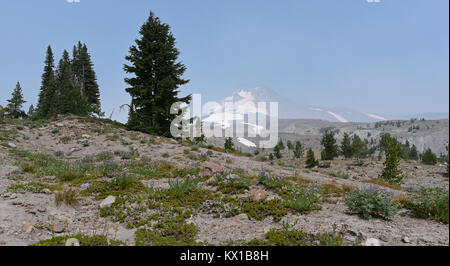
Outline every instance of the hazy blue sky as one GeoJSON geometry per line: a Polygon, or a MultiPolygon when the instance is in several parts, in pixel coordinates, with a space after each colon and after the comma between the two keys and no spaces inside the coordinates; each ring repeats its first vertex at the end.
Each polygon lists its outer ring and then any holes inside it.
{"type": "Polygon", "coordinates": [[[0,0],[0,104],[4,105],[17,81],[21,82],[28,105],[37,101],[46,47],[51,44],[58,62],[64,49],[70,49],[79,40],[87,44],[93,59],[101,91],[102,106],[108,115],[115,108],[115,118],[126,119],[126,112],[119,114],[118,106],[130,101],[125,89],[123,66],[129,47],[138,36],[139,27],[146,21],[150,10],[171,26],[181,53],[181,59],[188,68],[184,76],[192,81],[181,90],[183,94],[200,92],[209,99],[222,99],[237,90],[261,86],[270,88],[298,102],[333,107],[350,107],[377,114],[411,114],[421,112],[449,112],[449,0],[383,0],[379,3],[369,3],[365,0],[282,0],[278,1],[244,0],[209,1],[205,0],[128,0],[82,0],[78,3],[69,3],[65,0],[0,0]]]}

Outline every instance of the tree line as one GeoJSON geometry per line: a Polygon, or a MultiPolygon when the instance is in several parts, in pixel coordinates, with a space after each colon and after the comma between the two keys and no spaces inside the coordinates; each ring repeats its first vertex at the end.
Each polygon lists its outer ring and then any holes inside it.
{"type": "Polygon", "coordinates": [[[40,119],[46,119],[59,114],[70,114],[86,116],[95,114],[101,116],[100,92],[94,67],[86,44],[79,43],[74,45],[71,58],[68,51],[64,50],[63,54],[56,67],[55,66],[54,54],[50,45],[48,47],[46,53],[37,106],[30,105],[28,112],[23,111],[23,104],[26,102],[23,97],[22,88],[19,82],[16,85],[6,107],[2,111],[5,116],[15,119],[25,118],[40,119]]]}

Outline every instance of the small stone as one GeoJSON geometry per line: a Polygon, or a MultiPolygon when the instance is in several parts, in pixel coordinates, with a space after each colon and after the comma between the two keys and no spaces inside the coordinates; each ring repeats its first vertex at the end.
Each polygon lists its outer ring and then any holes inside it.
{"type": "Polygon", "coordinates": [[[405,236],[406,237],[403,237],[402,241],[405,243],[410,243],[410,239],[409,238],[405,236]]]}
{"type": "Polygon", "coordinates": [[[332,204],[336,204],[338,203],[338,199],[336,198],[325,198],[324,201],[325,203],[332,204]]]}
{"type": "Polygon", "coordinates": [[[112,196],[108,196],[107,198],[103,200],[100,204],[100,208],[102,209],[111,207],[114,202],[115,202],[116,198],[117,197],[112,196]]]}
{"type": "Polygon", "coordinates": [[[25,222],[24,225],[25,232],[29,234],[30,233],[31,233],[33,229],[33,225],[29,222],[25,222]]]}
{"type": "Polygon", "coordinates": [[[8,146],[11,148],[16,148],[17,146],[13,143],[9,142],[11,143],[8,143],[8,146]]]}
{"type": "Polygon", "coordinates": [[[267,201],[271,201],[274,200],[279,199],[279,197],[275,195],[271,195],[266,198],[267,201]]]}
{"type": "Polygon", "coordinates": [[[366,240],[365,245],[366,246],[381,246],[380,241],[378,239],[372,238],[370,238],[366,240]]]}
{"type": "Polygon", "coordinates": [[[78,240],[79,239],[74,238],[71,238],[67,239],[67,240],[65,244],[65,246],[80,246],[80,244],[78,240]]]}
{"type": "Polygon", "coordinates": [[[10,197],[10,199],[16,199],[17,197],[17,195],[15,194],[11,194],[10,197]]]}
{"type": "Polygon", "coordinates": [[[39,207],[37,210],[37,211],[42,213],[47,211],[48,210],[44,207],[39,207]]]}
{"type": "Polygon", "coordinates": [[[252,193],[252,196],[253,200],[258,201],[266,198],[267,196],[267,192],[264,190],[258,190],[260,191],[256,191],[252,193]]]}
{"type": "Polygon", "coordinates": [[[55,125],[59,127],[64,127],[64,124],[62,123],[56,123],[55,125]]]}
{"type": "Polygon", "coordinates": [[[83,133],[82,138],[86,139],[90,139],[92,137],[90,135],[84,134],[83,133]]]}
{"type": "Polygon", "coordinates": [[[53,225],[53,232],[56,233],[63,233],[65,230],[65,225],[62,223],[57,223],[53,225]]]}
{"type": "Polygon", "coordinates": [[[43,189],[43,192],[46,194],[52,194],[52,191],[49,189],[43,189]]]}

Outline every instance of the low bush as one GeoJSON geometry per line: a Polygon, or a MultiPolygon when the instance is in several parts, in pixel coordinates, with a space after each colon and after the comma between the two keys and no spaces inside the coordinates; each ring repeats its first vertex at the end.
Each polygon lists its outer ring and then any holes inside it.
{"type": "Polygon", "coordinates": [[[380,217],[387,220],[391,218],[398,210],[398,205],[392,201],[392,198],[387,194],[381,191],[374,189],[370,188],[368,189],[360,190],[356,190],[350,193],[350,194],[346,200],[346,203],[350,210],[360,215],[363,219],[368,219],[372,217],[380,217]]]}

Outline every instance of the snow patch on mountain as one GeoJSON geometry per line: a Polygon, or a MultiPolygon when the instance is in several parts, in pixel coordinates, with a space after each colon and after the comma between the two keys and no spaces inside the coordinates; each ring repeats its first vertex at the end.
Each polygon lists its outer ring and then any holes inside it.
{"type": "Polygon", "coordinates": [[[237,138],[238,142],[248,147],[256,147],[256,144],[251,141],[248,140],[244,138],[238,138],[238,140],[237,138]]]}
{"type": "Polygon", "coordinates": [[[348,120],[341,116],[333,112],[329,111],[326,113],[328,113],[334,117],[340,122],[346,123],[349,122],[348,120]]]}
{"type": "Polygon", "coordinates": [[[385,121],[389,119],[384,118],[384,117],[373,114],[365,113],[368,117],[370,117],[374,119],[381,120],[385,121]]]}

